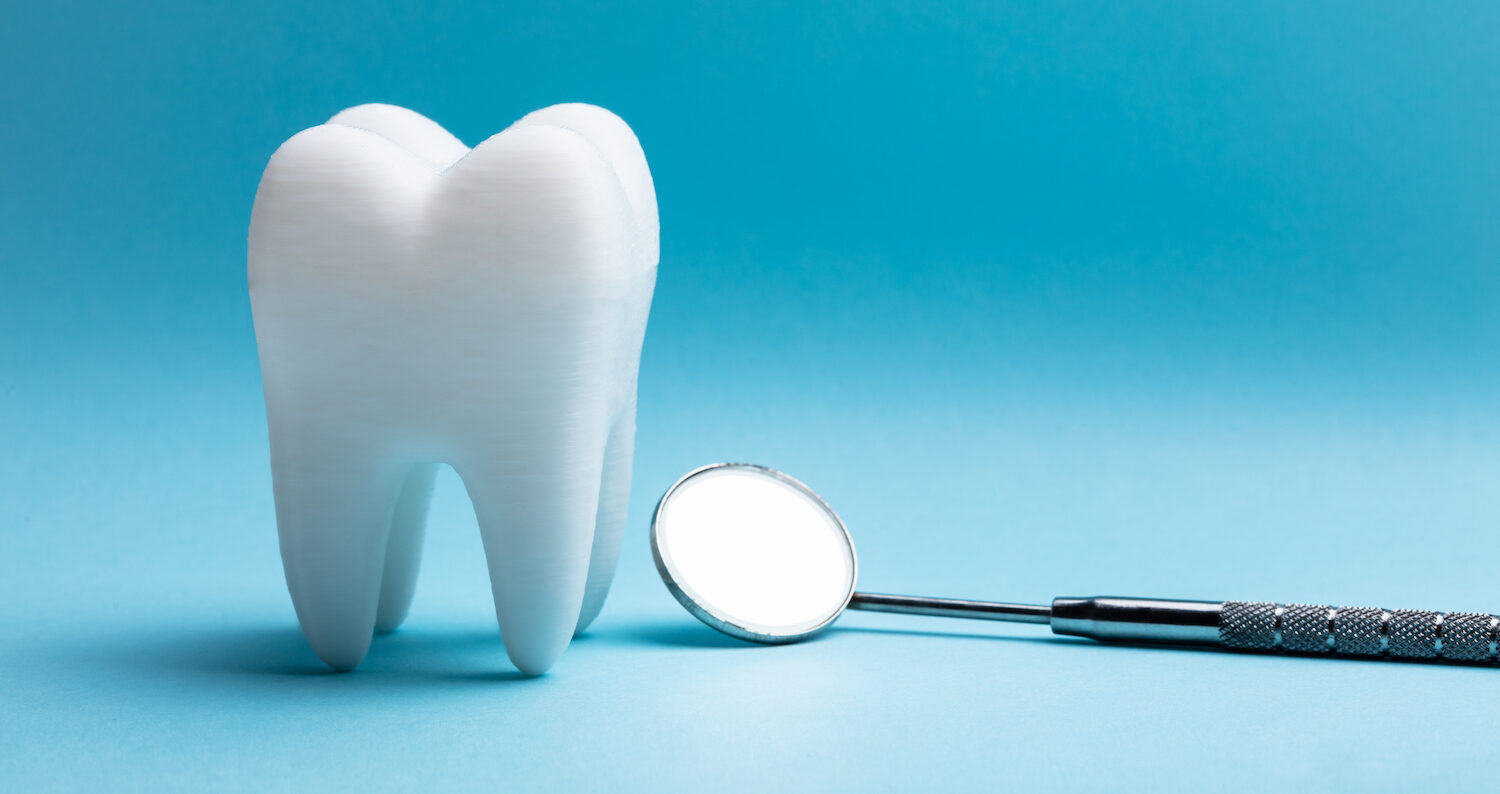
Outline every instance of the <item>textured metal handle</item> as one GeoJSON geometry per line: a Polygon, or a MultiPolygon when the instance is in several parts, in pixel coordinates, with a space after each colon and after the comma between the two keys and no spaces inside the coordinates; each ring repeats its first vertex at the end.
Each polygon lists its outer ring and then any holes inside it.
{"type": "Polygon", "coordinates": [[[1233,601],[1223,603],[1218,630],[1220,644],[1230,648],[1267,651],[1282,650],[1303,653],[1330,653],[1354,656],[1439,660],[1462,662],[1495,662],[1500,648],[1500,618],[1489,614],[1349,607],[1233,601]]]}

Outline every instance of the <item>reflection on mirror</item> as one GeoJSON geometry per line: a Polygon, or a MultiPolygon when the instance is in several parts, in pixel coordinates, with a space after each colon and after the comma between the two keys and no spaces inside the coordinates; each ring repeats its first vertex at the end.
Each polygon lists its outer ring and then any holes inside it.
{"type": "Polygon", "coordinates": [[[857,567],[851,540],[839,516],[805,485],[779,472],[750,464],[718,464],[689,473],[666,493],[657,508],[652,527],[652,549],[660,572],[676,598],[702,621],[726,633],[763,642],[795,641],[823,627],[839,615],[854,591],[857,567]]]}

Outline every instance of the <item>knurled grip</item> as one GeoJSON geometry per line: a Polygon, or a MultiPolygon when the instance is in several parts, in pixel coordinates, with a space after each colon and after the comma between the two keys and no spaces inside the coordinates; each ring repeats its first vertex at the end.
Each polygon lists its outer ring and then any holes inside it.
{"type": "Polygon", "coordinates": [[[1218,629],[1219,642],[1227,648],[1306,653],[1332,653],[1341,655],[1406,659],[1427,659],[1460,662],[1495,662],[1500,651],[1500,617],[1480,613],[1422,611],[1257,602],[1227,601],[1222,605],[1218,629]]]}

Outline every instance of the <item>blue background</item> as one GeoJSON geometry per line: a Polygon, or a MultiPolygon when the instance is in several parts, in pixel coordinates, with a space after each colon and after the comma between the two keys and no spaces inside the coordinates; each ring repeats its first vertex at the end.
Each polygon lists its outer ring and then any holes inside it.
{"type": "Polygon", "coordinates": [[[806,480],[840,510],[857,540],[866,590],[1019,600],[1102,593],[1496,610],[1500,507],[1500,14],[1493,3],[827,3],[538,5],[65,2],[7,4],[0,21],[0,788],[369,789],[867,790],[1399,788],[1493,789],[1500,670],[1107,647],[1047,637],[1033,628],[850,614],[819,640],[783,649],[740,646],[695,623],[660,586],[646,546],[649,508],[679,473],[721,458],[761,461],[806,480]],[[405,629],[378,642],[356,674],[327,675],[298,633],[278,561],[258,367],[244,278],[245,232],[258,175],[278,142],[348,106],[376,100],[416,108],[473,144],[532,109],[566,100],[613,108],[642,138],[660,194],[663,260],[641,371],[637,480],[617,583],[602,617],[545,678],[519,679],[498,642],[473,513],[451,472],[441,477],[416,604],[405,629]]]}

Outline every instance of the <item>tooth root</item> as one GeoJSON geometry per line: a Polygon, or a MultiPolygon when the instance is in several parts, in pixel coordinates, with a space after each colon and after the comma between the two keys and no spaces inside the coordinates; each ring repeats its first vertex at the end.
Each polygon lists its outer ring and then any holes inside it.
{"type": "Polygon", "coordinates": [[[304,634],[318,657],[335,670],[353,670],[365,656],[372,640],[394,503],[403,472],[400,467],[370,463],[376,456],[309,432],[294,442],[272,436],[273,483],[282,557],[289,591],[304,634]]]}
{"type": "Polygon", "coordinates": [[[425,525],[438,467],[436,463],[414,464],[404,479],[393,514],[380,589],[375,631],[384,633],[395,630],[407,617],[415,590],[420,564],[425,525]]]}
{"type": "Polygon", "coordinates": [[[614,576],[626,522],[631,481],[635,424],[635,406],[631,403],[613,425],[605,450],[592,548],[582,609],[574,633],[582,633],[600,613],[614,576]]]}
{"type": "Polygon", "coordinates": [[[531,453],[520,457],[526,468],[485,462],[457,467],[472,501],[485,548],[497,618],[506,653],[519,670],[531,676],[545,673],[567,647],[578,621],[588,574],[601,479],[604,433],[569,432],[540,434],[563,437],[526,443],[531,453]],[[593,443],[579,440],[580,436],[596,439],[593,443]]]}

